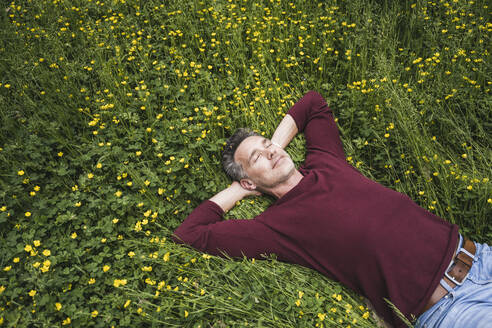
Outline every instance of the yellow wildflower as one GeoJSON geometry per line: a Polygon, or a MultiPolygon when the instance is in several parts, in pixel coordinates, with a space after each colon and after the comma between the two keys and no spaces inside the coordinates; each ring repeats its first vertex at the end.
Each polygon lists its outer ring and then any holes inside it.
{"type": "Polygon", "coordinates": [[[117,287],[126,285],[127,281],[126,279],[114,279],[114,286],[117,287]]]}

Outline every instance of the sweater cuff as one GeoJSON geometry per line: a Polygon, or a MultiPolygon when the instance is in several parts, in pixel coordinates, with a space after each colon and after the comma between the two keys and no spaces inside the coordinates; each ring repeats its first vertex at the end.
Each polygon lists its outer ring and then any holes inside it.
{"type": "Polygon", "coordinates": [[[209,200],[205,200],[200,206],[204,206],[208,207],[213,211],[219,215],[222,216],[224,213],[223,209],[216,203],[208,199],[209,200]]]}

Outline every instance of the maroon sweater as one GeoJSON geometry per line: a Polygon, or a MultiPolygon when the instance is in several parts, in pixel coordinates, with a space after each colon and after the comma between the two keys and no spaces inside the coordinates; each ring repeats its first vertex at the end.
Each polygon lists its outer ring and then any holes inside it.
{"type": "Polygon", "coordinates": [[[388,322],[399,327],[406,327],[383,299],[388,298],[410,320],[410,314],[419,315],[438,284],[452,258],[458,239],[458,226],[447,222],[417,205],[406,195],[385,187],[367,178],[347,163],[337,128],[330,109],[319,93],[310,91],[287,112],[294,118],[299,131],[305,134],[307,152],[305,162],[299,169],[303,177],[300,182],[261,214],[252,219],[222,220],[223,210],[214,202],[207,200],[198,206],[176,230],[174,240],[179,243],[183,242],[201,251],[220,256],[222,251],[233,257],[261,258],[261,254],[276,254],[278,260],[301,265],[316,270],[332,279],[340,282],[369,299],[378,313],[388,322]]]}

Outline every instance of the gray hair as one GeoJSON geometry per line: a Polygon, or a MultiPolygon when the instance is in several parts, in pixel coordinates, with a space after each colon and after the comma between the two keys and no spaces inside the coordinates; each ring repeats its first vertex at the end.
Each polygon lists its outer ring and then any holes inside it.
{"type": "Polygon", "coordinates": [[[251,136],[259,136],[261,135],[249,129],[245,128],[239,128],[232,136],[227,139],[222,155],[222,164],[225,171],[228,176],[233,180],[240,181],[241,179],[248,178],[248,175],[244,171],[240,163],[235,162],[234,157],[235,152],[238,147],[243,140],[251,136]]]}

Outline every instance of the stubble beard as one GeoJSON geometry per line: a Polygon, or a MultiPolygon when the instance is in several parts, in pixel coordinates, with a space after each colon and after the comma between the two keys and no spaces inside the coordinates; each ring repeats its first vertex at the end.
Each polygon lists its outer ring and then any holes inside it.
{"type": "Polygon", "coordinates": [[[295,166],[293,164],[291,169],[288,173],[283,176],[279,177],[279,179],[269,184],[267,184],[261,181],[257,182],[257,187],[261,192],[265,192],[266,189],[273,189],[280,185],[286,181],[294,174],[295,170],[295,166]]]}

